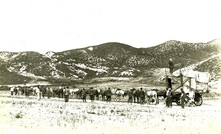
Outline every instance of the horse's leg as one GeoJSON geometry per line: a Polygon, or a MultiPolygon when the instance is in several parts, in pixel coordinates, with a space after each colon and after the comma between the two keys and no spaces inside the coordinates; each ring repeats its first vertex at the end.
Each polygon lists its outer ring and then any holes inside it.
{"type": "Polygon", "coordinates": [[[159,99],[156,95],[156,104],[155,105],[159,104],[159,99]]]}
{"type": "Polygon", "coordinates": [[[118,100],[120,103],[121,99],[121,95],[119,95],[119,98],[118,100]]]}
{"type": "Polygon", "coordinates": [[[157,97],[155,95],[155,105],[157,105],[157,97]]]}
{"type": "Polygon", "coordinates": [[[150,106],[150,100],[151,102],[149,95],[148,97],[148,103],[150,106]]]}
{"type": "Polygon", "coordinates": [[[120,102],[120,99],[121,95],[119,93],[118,98],[118,102],[120,102]]]}
{"type": "Polygon", "coordinates": [[[106,100],[104,99],[104,95],[102,95],[102,101],[106,100]]]}
{"type": "Polygon", "coordinates": [[[70,99],[72,99],[73,93],[71,91],[70,95],[70,99]]]}

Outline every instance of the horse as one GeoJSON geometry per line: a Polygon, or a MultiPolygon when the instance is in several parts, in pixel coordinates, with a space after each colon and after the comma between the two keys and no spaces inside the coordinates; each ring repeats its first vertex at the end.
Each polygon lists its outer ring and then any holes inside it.
{"type": "Polygon", "coordinates": [[[78,88],[72,88],[68,91],[70,91],[70,94],[73,99],[74,97],[75,94],[77,99],[79,99],[81,96],[81,90],[78,88]]]}
{"type": "Polygon", "coordinates": [[[137,91],[134,87],[131,91],[133,92],[133,99],[134,103],[140,103],[140,94],[138,89],[137,91]]]}
{"type": "Polygon", "coordinates": [[[121,89],[117,89],[116,94],[119,101],[121,101],[122,97],[123,99],[124,97],[125,92],[121,89]]]}
{"type": "Polygon", "coordinates": [[[155,105],[159,103],[159,101],[157,95],[157,91],[153,90],[148,90],[147,92],[146,90],[147,100],[149,103],[150,105],[151,101],[153,104],[155,101],[155,105]]]}
{"type": "Polygon", "coordinates": [[[99,88],[95,88],[95,94],[96,100],[99,100],[101,93],[101,89],[99,88]]]}
{"type": "Polygon", "coordinates": [[[59,87],[56,86],[52,88],[51,86],[52,90],[52,92],[51,92],[54,98],[55,96],[60,98],[61,97],[63,96],[61,95],[62,96],[59,95],[63,93],[63,89],[59,87]]]}
{"type": "Polygon", "coordinates": [[[128,95],[128,93],[131,91],[129,90],[124,90],[123,98],[128,95]]]}
{"type": "Polygon", "coordinates": [[[117,89],[113,89],[111,90],[112,94],[116,95],[116,101],[121,101],[121,100],[124,96],[124,90],[123,90],[119,88],[115,88],[117,89]]]}
{"type": "Polygon", "coordinates": [[[112,91],[109,87],[108,89],[104,91],[104,95],[106,96],[106,101],[110,103],[111,101],[111,97],[113,93],[113,89],[112,91]]]}
{"type": "Polygon", "coordinates": [[[101,100],[104,101],[107,99],[104,97],[106,97],[105,92],[107,90],[101,89],[100,92],[101,96],[101,100]]]}

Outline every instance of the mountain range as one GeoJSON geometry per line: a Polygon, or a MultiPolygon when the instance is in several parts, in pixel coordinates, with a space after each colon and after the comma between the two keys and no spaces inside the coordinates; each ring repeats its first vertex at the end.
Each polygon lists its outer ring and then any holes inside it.
{"type": "Polygon", "coordinates": [[[195,65],[194,70],[210,72],[213,79],[221,79],[221,38],[204,43],[190,43],[173,40],[168,41],[153,47],[141,48],[136,48],[126,44],[115,42],[110,42],[94,46],[91,46],[79,49],[75,49],[59,52],[47,52],[46,54],[42,54],[33,51],[25,52],[0,52],[0,84],[22,84],[29,83],[33,81],[46,81],[52,83],[67,81],[85,80],[86,79],[100,77],[147,77],[150,75],[148,70],[155,69],[163,69],[168,68],[168,59],[172,58],[175,65],[175,70],[186,67],[195,65]]]}

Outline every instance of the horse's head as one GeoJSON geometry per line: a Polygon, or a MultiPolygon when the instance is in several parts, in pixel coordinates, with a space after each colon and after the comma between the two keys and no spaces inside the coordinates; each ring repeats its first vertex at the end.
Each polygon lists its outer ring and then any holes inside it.
{"type": "Polygon", "coordinates": [[[115,94],[117,90],[118,89],[112,88],[114,89],[111,89],[112,94],[115,94]]]}

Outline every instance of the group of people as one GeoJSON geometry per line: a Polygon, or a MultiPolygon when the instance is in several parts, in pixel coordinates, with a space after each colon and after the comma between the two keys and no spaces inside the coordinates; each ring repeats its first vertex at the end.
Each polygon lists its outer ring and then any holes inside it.
{"type": "Polygon", "coordinates": [[[32,96],[30,95],[36,96],[38,100],[47,96],[49,98],[53,97],[52,96],[53,91],[52,88],[51,88],[48,86],[41,86],[37,85],[39,86],[14,86],[10,87],[10,92],[11,96],[16,95],[23,95],[27,97],[32,96]]]}
{"type": "MultiPolygon", "coordinates": [[[[45,97],[46,96],[49,100],[53,95],[57,91],[57,97],[61,98],[65,98],[64,99],[65,102],[69,102],[69,100],[71,97],[71,92],[69,86],[60,86],[58,89],[58,90],[53,90],[53,88],[49,86],[35,86],[31,87],[10,87],[11,95],[22,95],[24,94],[26,96],[32,95],[36,96],[37,100],[41,100],[40,99],[45,97]]],[[[91,102],[93,102],[94,101],[96,96],[98,95],[98,97],[101,96],[102,100],[110,103],[113,93],[110,87],[108,89],[104,90],[100,90],[97,94],[98,90],[92,87],[88,88],[90,89],[83,88],[80,90],[79,91],[80,98],[81,98],[83,102],[87,102],[87,100],[88,96],[91,102]]],[[[146,92],[142,89],[144,88],[136,89],[134,88],[127,91],[126,94],[128,97],[127,103],[131,104],[134,103],[145,104],[146,94],[146,92]]],[[[172,93],[172,88],[168,88],[166,91],[166,95],[165,102],[167,108],[172,107],[173,98],[172,93]]],[[[180,96],[181,107],[184,108],[185,106],[187,95],[184,91],[182,87],[181,90],[181,98],[180,96]]]]}
{"type": "Polygon", "coordinates": [[[104,102],[105,98],[103,97],[106,97],[106,101],[109,102],[111,102],[111,98],[112,94],[111,89],[109,88],[103,92],[102,91],[98,91],[98,90],[92,87],[91,87],[88,89],[85,88],[79,89],[74,93],[72,93],[71,89],[67,86],[68,87],[64,86],[65,87],[60,86],[59,89],[59,94],[63,94],[64,95],[59,95],[59,98],[63,98],[64,97],[65,102],[68,102],[70,97],[72,96],[73,98],[73,94],[76,94],[78,98],[81,98],[83,102],[87,102],[87,96],[89,96],[91,102],[94,102],[95,98],[99,99],[99,95],[102,95],[102,99],[104,102]]]}
{"type": "Polygon", "coordinates": [[[132,105],[133,102],[143,104],[145,103],[145,95],[146,97],[145,92],[142,87],[141,89],[140,87],[140,90],[136,90],[134,87],[133,89],[129,90],[127,94],[128,96],[128,103],[131,103],[132,105]]]}
{"type": "MultiPolygon", "coordinates": [[[[189,102],[191,106],[194,102],[194,99],[195,95],[194,91],[191,87],[187,87],[189,88],[189,93],[186,93],[183,88],[183,81],[181,77],[181,85],[180,92],[181,90],[180,103],[182,108],[184,109],[184,108],[187,102],[188,103],[189,102]]],[[[172,79],[167,76],[166,77],[167,81],[167,85],[166,96],[165,101],[166,107],[172,107],[172,100],[173,102],[172,98],[173,100],[172,93],[172,79]]],[[[170,58],[168,64],[170,65],[168,66],[170,75],[172,75],[172,74],[174,71],[174,64],[172,58],[170,58]]]]}
{"type": "MultiPolygon", "coordinates": [[[[183,109],[188,102],[190,103],[191,106],[193,104],[194,100],[193,99],[195,98],[191,97],[192,98],[188,97],[191,95],[186,95],[188,94],[184,92],[183,88],[179,89],[181,90],[181,95],[179,99],[180,99],[180,104],[183,109]]],[[[172,107],[172,104],[173,100],[171,88],[169,88],[168,90],[167,88],[165,102],[167,108],[168,106],[168,108],[172,107]]]]}
{"type": "MultiPolygon", "coordinates": [[[[73,97],[72,88],[71,88],[68,86],[62,86],[54,87],[45,85],[39,86],[16,86],[10,87],[10,92],[12,96],[15,95],[25,95],[26,97],[33,96],[37,96],[35,97],[39,100],[46,97],[49,99],[52,97],[64,98],[65,103],[66,102],[70,101],[68,100],[73,97]]],[[[79,97],[76,97],[82,99],[83,102],[87,102],[87,98],[89,98],[92,103],[96,98],[98,100],[100,96],[102,101],[111,102],[112,98],[112,96],[116,93],[113,93],[113,90],[109,87],[106,89],[101,89],[97,90],[96,88],[91,87],[87,89],[85,88],[79,89],[77,92],[73,93],[79,97]]],[[[125,93],[129,96],[128,99],[128,103],[137,102],[143,104],[145,101],[145,93],[143,89],[137,90],[134,88],[125,93]]]]}

